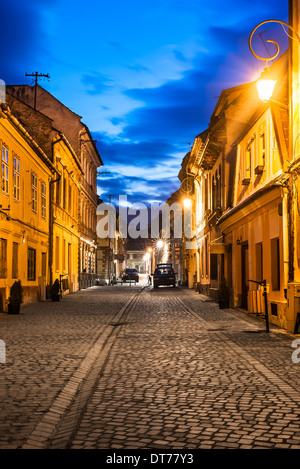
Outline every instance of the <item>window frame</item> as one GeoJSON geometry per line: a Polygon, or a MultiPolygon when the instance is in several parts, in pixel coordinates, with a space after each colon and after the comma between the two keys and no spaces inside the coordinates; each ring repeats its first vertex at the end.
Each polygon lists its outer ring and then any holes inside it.
{"type": "Polygon", "coordinates": [[[2,182],[1,180],[2,191],[3,193],[8,195],[9,193],[9,148],[4,144],[2,144],[2,156],[1,165],[2,163],[1,170],[1,176],[2,182]]]}
{"type": "Polygon", "coordinates": [[[27,280],[30,281],[35,281],[36,279],[36,249],[31,247],[28,247],[27,252],[27,280]]]}
{"type": "Polygon", "coordinates": [[[13,279],[17,279],[18,277],[18,268],[19,250],[19,243],[15,242],[13,242],[12,249],[12,277],[13,279]]]}
{"type": "Polygon", "coordinates": [[[31,207],[33,212],[37,213],[38,211],[38,179],[36,173],[32,172],[31,173],[31,207]],[[34,181],[36,181],[36,185],[34,185],[34,181]]]}
{"type": "Polygon", "coordinates": [[[5,238],[0,238],[0,278],[3,279],[7,278],[7,239],[5,238]]]}
{"type": "Polygon", "coordinates": [[[19,201],[20,201],[20,158],[16,155],[14,153],[13,158],[13,194],[14,200],[19,201]]]}
{"type": "Polygon", "coordinates": [[[43,180],[41,183],[41,214],[42,218],[46,218],[47,210],[47,187],[45,182],[43,180]],[[44,187],[44,191],[43,189],[44,187]]]}

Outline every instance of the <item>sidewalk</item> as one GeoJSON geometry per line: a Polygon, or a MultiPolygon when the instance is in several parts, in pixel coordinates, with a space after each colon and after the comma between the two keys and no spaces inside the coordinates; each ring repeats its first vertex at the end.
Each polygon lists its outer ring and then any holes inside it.
{"type": "MultiPolygon", "coordinates": [[[[248,313],[247,311],[237,308],[230,308],[226,310],[232,314],[234,314],[238,317],[249,322],[250,323],[259,326],[264,329],[266,328],[266,321],[262,314],[258,315],[255,313],[248,313]]],[[[300,334],[293,334],[289,333],[284,329],[270,322],[269,327],[270,332],[281,333],[286,335],[292,338],[296,338],[300,336],[300,334]]],[[[196,292],[190,289],[189,291],[196,294],[201,301],[205,303],[210,303],[214,304],[216,308],[219,308],[217,301],[205,295],[196,292]]]]}

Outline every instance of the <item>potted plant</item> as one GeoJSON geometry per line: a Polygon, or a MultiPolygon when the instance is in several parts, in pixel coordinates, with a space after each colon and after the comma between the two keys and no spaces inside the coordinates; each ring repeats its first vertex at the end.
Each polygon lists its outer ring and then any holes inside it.
{"type": "Polygon", "coordinates": [[[225,278],[223,278],[220,283],[220,285],[217,293],[218,295],[219,308],[222,309],[224,309],[229,308],[230,304],[231,290],[227,284],[225,278]]]}
{"type": "Polygon", "coordinates": [[[11,314],[19,314],[20,312],[20,306],[23,301],[23,289],[20,280],[14,282],[10,289],[10,293],[8,305],[8,313],[11,314]]]}
{"type": "Polygon", "coordinates": [[[58,279],[56,279],[50,289],[50,293],[52,301],[59,301],[60,299],[60,284],[58,279]]]}

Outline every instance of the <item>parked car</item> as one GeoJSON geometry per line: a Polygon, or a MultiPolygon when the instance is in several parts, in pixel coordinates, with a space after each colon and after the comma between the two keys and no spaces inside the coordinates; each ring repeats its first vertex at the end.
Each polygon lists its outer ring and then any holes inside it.
{"type": "Polygon", "coordinates": [[[139,282],[139,275],[136,269],[134,268],[127,268],[124,273],[122,277],[122,282],[132,281],[139,282]]]}
{"type": "Polygon", "coordinates": [[[169,285],[174,287],[176,286],[175,273],[172,264],[167,263],[165,264],[157,264],[153,277],[153,282],[154,288],[156,288],[161,285],[165,285],[165,286],[169,285]]]}

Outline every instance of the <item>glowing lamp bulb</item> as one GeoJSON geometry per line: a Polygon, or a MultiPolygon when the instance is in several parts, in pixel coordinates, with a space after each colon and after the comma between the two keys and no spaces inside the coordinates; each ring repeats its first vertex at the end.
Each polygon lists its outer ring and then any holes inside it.
{"type": "Polygon", "coordinates": [[[157,242],[157,246],[158,248],[162,248],[164,246],[164,242],[162,240],[158,240],[157,242]]]}
{"type": "Polygon", "coordinates": [[[261,101],[266,102],[271,98],[273,93],[276,82],[276,80],[266,79],[261,79],[256,83],[259,97],[261,101]]]}
{"type": "Polygon", "coordinates": [[[183,204],[184,202],[184,207],[186,208],[190,208],[191,206],[191,199],[184,199],[183,204]]]}

